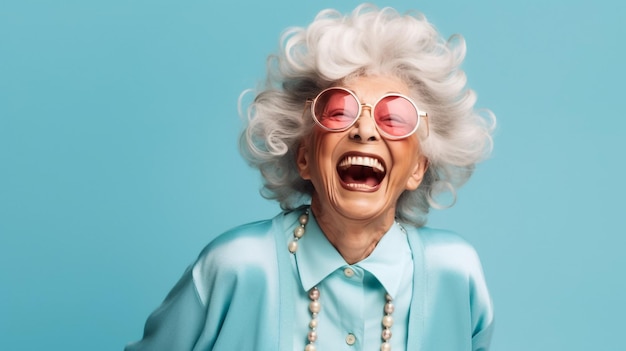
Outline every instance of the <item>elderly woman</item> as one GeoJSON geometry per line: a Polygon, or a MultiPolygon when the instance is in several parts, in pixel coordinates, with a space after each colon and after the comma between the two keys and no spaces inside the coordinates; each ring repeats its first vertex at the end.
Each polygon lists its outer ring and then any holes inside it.
{"type": "Polygon", "coordinates": [[[474,110],[475,94],[466,87],[465,74],[459,69],[466,49],[460,36],[446,42],[422,15],[401,15],[389,8],[379,10],[366,4],[345,17],[332,10],[322,11],[308,28],[293,28],[284,35],[280,53],[270,59],[267,82],[248,110],[249,122],[240,140],[243,156],[264,175],[264,196],[278,200],[285,211],[270,220],[244,225],[221,235],[209,244],[146,323],[144,339],[125,348],[130,350],[431,350],[435,351],[488,350],[493,324],[493,311],[479,260],[472,246],[450,232],[423,227],[430,207],[436,206],[437,192],[452,191],[466,181],[477,163],[490,151],[492,118],[483,118],[474,110]]]}

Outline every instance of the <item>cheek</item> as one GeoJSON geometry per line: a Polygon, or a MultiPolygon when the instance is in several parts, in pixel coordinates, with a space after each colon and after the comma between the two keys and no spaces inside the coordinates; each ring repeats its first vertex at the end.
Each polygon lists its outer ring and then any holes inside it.
{"type": "Polygon", "coordinates": [[[311,139],[310,158],[320,167],[327,167],[332,165],[333,161],[333,154],[339,142],[338,133],[320,132],[319,131],[313,134],[311,139]]]}
{"type": "Polygon", "coordinates": [[[309,159],[311,174],[311,180],[317,191],[328,192],[332,192],[331,190],[338,186],[337,172],[336,167],[336,158],[337,148],[341,141],[341,133],[327,133],[318,133],[312,136],[310,140],[309,159]]]}
{"type": "Polygon", "coordinates": [[[405,140],[400,143],[396,144],[390,145],[390,149],[395,165],[403,169],[403,172],[411,172],[415,170],[419,165],[421,161],[422,157],[419,141],[415,140],[405,140]]]}
{"type": "Polygon", "coordinates": [[[327,167],[330,162],[331,158],[331,151],[326,144],[322,143],[318,143],[320,144],[316,144],[313,150],[313,154],[311,156],[316,160],[315,163],[319,166],[317,167],[323,168],[327,167]]]}
{"type": "Polygon", "coordinates": [[[399,159],[413,157],[413,155],[419,152],[419,143],[416,138],[410,137],[410,138],[393,141],[389,141],[387,144],[389,150],[394,158],[399,159]]]}

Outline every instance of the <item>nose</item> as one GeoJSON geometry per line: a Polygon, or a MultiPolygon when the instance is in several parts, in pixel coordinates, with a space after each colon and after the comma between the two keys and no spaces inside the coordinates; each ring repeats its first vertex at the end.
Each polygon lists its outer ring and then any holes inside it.
{"type": "Polygon", "coordinates": [[[351,128],[349,134],[350,138],[357,141],[375,141],[381,139],[376,126],[374,119],[372,115],[372,106],[365,104],[364,103],[361,114],[357,120],[351,128]]]}

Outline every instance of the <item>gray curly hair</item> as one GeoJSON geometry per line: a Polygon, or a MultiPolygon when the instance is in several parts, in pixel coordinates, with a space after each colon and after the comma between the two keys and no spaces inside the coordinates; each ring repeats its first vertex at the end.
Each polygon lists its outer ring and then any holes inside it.
{"type": "Polygon", "coordinates": [[[306,100],[316,96],[320,91],[351,77],[365,75],[390,75],[400,78],[409,86],[412,96],[428,114],[429,136],[421,141],[422,150],[430,165],[418,189],[404,192],[397,201],[396,215],[399,220],[419,226],[424,225],[430,208],[442,208],[435,199],[439,193],[449,191],[456,198],[456,189],[469,179],[477,163],[489,155],[492,148],[492,133],[495,126],[495,116],[488,110],[475,110],[476,94],[466,87],[466,74],[459,68],[467,52],[462,36],[455,35],[446,41],[420,13],[400,14],[392,8],[379,9],[372,5],[358,6],[351,14],[345,16],[334,10],[322,10],[307,28],[291,28],[282,35],[280,52],[268,58],[267,80],[246,110],[247,125],[240,138],[240,149],[243,156],[251,166],[259,169],[264,179],[262,196],[279,201],[282,209],[293,209],[308,201],[314,190],[310,181],[300,178],[296,164],[296,155],[300,142],[313,128],[313,118],[302,118],[306,100]]]}

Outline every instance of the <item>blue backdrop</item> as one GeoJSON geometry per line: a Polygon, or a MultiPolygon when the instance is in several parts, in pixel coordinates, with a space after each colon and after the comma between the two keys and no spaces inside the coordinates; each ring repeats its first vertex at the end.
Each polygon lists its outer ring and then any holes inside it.
{"type": "MultiPolygon", "coordinates": [[[[115,350],[140,337],[146,316],[156,308],[183,271],[210,239],[231,226],[275,215],[278,206],[259,197],[260,175],[248,168],[238,155],[236,141],[241,124],[235,105],[240,92],[263,79],[265,57],[277,48],[279,35],[287,26],[308,24],[321,8],[353,9],[357,1],[176,1],[154,0],[64,1],[8,0],[0,7],[0,350],[115,350]]],[[[465,66],[471,86],[479,93],[478,105],[492,109],[499,118],[493,158],[481,165],[451,210],[433,212],[429,225],[457,230],[476,246],[481,256],[498,315],[493,350],[623,350],[626,309],[624,180],[625,120],[623,113],[625,37],[625,1],[498,1],[379,1],[403,11],[413,8],[423,11],[445,36],[461,32],[469,43],[465,66]]]]}

